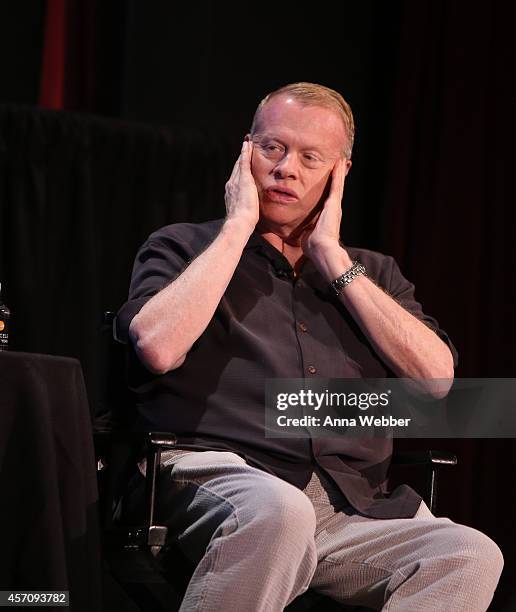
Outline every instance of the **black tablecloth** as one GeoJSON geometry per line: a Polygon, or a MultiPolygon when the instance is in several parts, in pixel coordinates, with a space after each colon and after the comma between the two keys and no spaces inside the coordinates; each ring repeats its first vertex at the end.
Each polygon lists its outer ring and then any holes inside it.
{"type": "Polygon", "coordinates": [[[90,416],[81,367],[77,360],[70,358],[11,352],[0,352],[0,525],[1,535],[0,558],[0,589],[70,590],[70,610],[94,612],[101,609],[99,540],[97,510],[97,492],[90,416]]]}

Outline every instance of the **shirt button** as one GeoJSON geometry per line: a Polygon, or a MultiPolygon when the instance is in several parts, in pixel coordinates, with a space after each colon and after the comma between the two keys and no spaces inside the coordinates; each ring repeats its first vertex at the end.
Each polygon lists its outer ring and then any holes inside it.
{"type": "Polygon", "coordinates": [[[311,365],[307,367],[309,374],[315,374],[317,371],[316,367],[312,365],[311,365]]]}
{"type": "Polygon", "coordinates": [[[300,323],[299,324],[299,329],[303,332],[307,332],[308,330],[308,328],[306,324],[302,322],[300,323]]]}

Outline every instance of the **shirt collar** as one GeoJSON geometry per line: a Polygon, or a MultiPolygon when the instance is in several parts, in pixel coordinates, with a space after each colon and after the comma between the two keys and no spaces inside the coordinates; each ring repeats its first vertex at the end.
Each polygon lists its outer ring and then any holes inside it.
{"type": "Polygon", "coordinates": [[[254,230],[244,248],[244,250],[253,248],[262,247],[266,244],[270,244],[255,230],[254,230]]]}
{"type": "MultiPolygon", "coordinates": [[[[287,267],[291,268],[290,264],[283,254],[258,233],[255,229],[243,250],[254,250],[264,256],[272,262],[277,262],[283,267],[287,267]]],[[[307,259],[304,264],[298,279],[303,279],[304,282],[313,288],[326,293],[329,288],[327,284],[311,260],[307,259]]]]}

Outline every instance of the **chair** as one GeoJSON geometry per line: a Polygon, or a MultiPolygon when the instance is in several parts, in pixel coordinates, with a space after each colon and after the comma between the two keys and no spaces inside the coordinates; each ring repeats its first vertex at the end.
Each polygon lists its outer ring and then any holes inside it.
{"type": "MultiPolygon", "coordinates": [[[[101,416],[95,432],[95,444],[101,506],[101,522],[103,537],[103,552],[110,578],[120,585],[138,607],[128,609],[148,611],[177,610],[193,568],[174,550],[177,563],[164,567],[157,557],[170,545],[167,541],[167,527],[156,522],[157,477],[162,451],[175,447],[176,437],[171,432],[156,432],[146,433],[131,431],[128,427],[127,406],[129,401],[121,367],[123,347],[111,341],[111,358],[107,369],[108,375],[107,394],[112,411],[101,416]],[[145,518],[141,524],[128,526],[117,523],[114,519],[115,510],[129,480],[141,478],[135,471],[136,459],[143,452],[147,461],[145,484],[145,518]],[[121,402],[124,409],[121,413],[125,418],[116,418],[121,412],[115,408],[121,402]]],[[[433,513],[436,509],[438,472],[444,467],[458,464],[456,456],[448,452],[430,450],[426,451],[394,453],[392,463],[398,469],[407,466],[416,466],[425,479],[424,499],[433,513]]],[[[285,608],[290,612],[331,612],[344,609],[325,596],[309,590],[285,608]]],[[[115,320],[114,313],[106,312],[104,318],[104,329],[111,333],[115,320]]],[[[368,608],[348,608],[357,611],[368,608]]]]}

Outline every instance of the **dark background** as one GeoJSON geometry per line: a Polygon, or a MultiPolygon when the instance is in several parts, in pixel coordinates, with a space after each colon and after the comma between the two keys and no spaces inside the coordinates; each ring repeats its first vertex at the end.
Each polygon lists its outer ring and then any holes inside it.
{"type": "MultiPolygon", "coordinates": [[[[352,168],[346,184],[342,233],[345,242],[394,254],[406,276],[416,284],[418,299],[449,333],[461,354],[457,377],[510,377],[515,375],[514,251],[516,68],[513,33],[516,15],[513,1],[428,0],[389,2],[368,0],[313,4],[260,2],[246,7],[215,2],[199,3],[41,0],[0,7],[0,278],[4,284],[4,300],[13,310],[12,347],[21,350],[77,356],[83,365],[93,408],[101,411],[103,357],[99,323],[104,309],[117,309],[125,299],[135,251],[151,231],[170,222],[206,220],[224,215],[223,189],[258,101],[273,88],[299,80],[318,82],[339,90],[352,106],[358,127],[352,168]]],[[[431,447],[455,450],[461,465],[444,476],[439,513],[487,532],[501,546],[507,565],[491,610],[516,610],[514,541],[516,447],[513,440],[445,440],[431,442],[431,447]]],[[[404,441],[405,447],[419,447],[424,442],[404,441]]]]}

